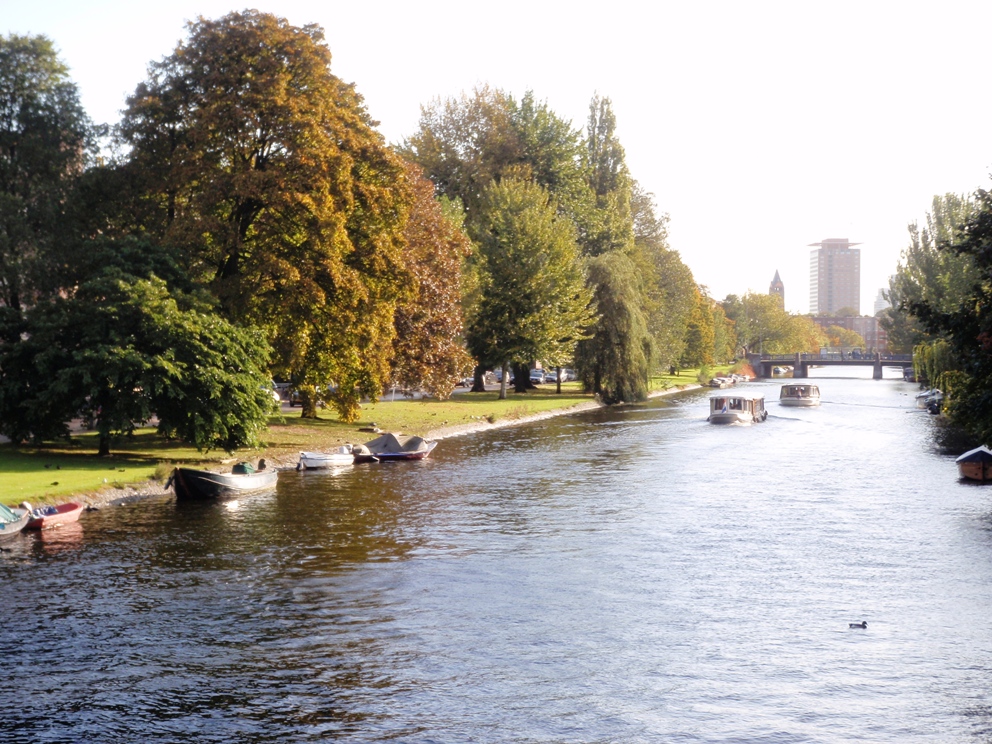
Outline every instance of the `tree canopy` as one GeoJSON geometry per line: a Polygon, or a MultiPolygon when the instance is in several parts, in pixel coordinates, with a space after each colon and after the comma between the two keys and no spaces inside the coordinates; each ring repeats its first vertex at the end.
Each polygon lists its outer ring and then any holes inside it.
{"type": "MultiPolygon", "coordinates": [[[[359,93],[330,73],[330,55],[318,26],[293,27],[282,18],[246,10],[215,20],[199,19],[189,25],[189,36],[171,56],[151,66],[149,78],[130,97],[119,132],[129,151],[128,168],[138,184],[145,229],[180,249],[185,270],[219,299],[221,309],[230,320],[263,329],[275,351],[274,368],[308,391],[336,384],[332,401],[345,419],[354,420],[361,396],[377,397],[389,375],[394,309],[412,288],[403,260],[402,239],[411,194],[402,164],[376,131],[359,93]]],[[[309,398],[305,398],[304,415],[316,415],[309,398]]]]}
{"type": "Polygon", "coordinates": [[[0,305],[18,309],[33,302],[40,288],[47,287],[52,258],[65,234],[65,210],[72,188],[92,153],[96,133],[81,106],[76,85],[69,78],[68,69],[58,58],[52,42],[44,36],[0,36],[0,305]]]}
{"type": "Polygon", "coordinates": [[[506,179],[500,183],[493,182],[483,194],[474,231],[478,237],[479,301],[469,320],[467,337],[470,351],[479,360],[498,365],[548,358],[561,358],[575,346],[590,318],[590,294],[585,288],[574,228],[569,220],[559,215],[546,190],[532,181],[506,179]]]}

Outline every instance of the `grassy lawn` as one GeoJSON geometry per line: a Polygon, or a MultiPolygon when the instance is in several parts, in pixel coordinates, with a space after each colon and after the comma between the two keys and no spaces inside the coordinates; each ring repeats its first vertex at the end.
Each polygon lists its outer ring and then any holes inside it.
{"type": "MultiPolygon", "coordinates": [[[[375,426],[383,430],[421,435],[443,427],[520,418],[589,401],[592,396],[582,393],[580,383],[565,383],[559,396],[550,384],[524,394],[509,393],[506,400],[498,400],[498,392],[475,393],[457,392],[448,401],[395,399],[364,405],[360,421],[350,425],[337,420],[331,411],[322,411],[317,419],[300,419],[296,408],[270,418],[264,449],[254,451],[198,453],[195,449],[160,438],[153,429],[143,429],[115,443],[111,458],[96,457],[97,443],[94,433],[75,434],[70,441],[28,447],[0,444],[0,503],[16,504],[25,499],[34,503],[62,501],[75,494],[92,493],[106,487],[140,483],[153,479],[164,480],[175,464],[190,465],[228,463],[238,460],[254,461],[263,456],[271,462],[295,462],[300,451],[329,449],[344,443],[361,443],[377,436],[359,429],[375,426]]],[[[695,383],[698,371],[685,370],[678,376],[665,375],[651,379],[651,391],[695,383]]]]}

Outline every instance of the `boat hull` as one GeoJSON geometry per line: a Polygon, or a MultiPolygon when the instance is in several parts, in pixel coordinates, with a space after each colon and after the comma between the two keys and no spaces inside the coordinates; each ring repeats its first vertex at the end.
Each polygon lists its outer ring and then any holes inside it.
{"type": "Polygon", "coordinates": [[[981,482],[992,482],[992,464],[983,462],[970,462],[966,463],[958,463],[959,474],[961,478],[981,482]]]}
{"type": "Polygon", "coordinates": [[[186,468],[176,468],[166,486],[174,488],[177,500],[183,501],[200,500],[227,500],[274,488],[277,482],[278,474],[275,470],[257,471],[249,474],[220,473],[186,468]]]}
{"type": "Polygon", "coordinates": [[[84,509],[84,505],[77,502],[70,502],[56,506],[53,514],[45,514],[31,518],[26,525],[24,529],[31,530],[39,530],[48,529],[77,521],[84,509]]]}
{"type": "Polygon", "coordinates": [[[757,423],[765,419],[756,419],[755,416],[747,412],[734,411],[725,413],[714,413],[709,416],[708,421],[713,424],[732,425],[732,424],[745,425],[749,425],[753,423],[757,423]]]}
{"type": "Polygon", "coordinates": [[[959,456],[956,460],[960,477],[969,480],[980,482],[992,482],[992,451],[983,445],[959,456]]]}
{"type": "Polygon", "coordinates": [[[355,448],[354,457],[354,463],[360,463],[398,461],[413,461],[426,459],[437,445],[437,441],[425,441],[420,449],[392,451],[380,449],[370,449],[367,445],[355,448]]]}
{"type": "Polygon", "coordinates": [[[19,519],[13,522],[8,522],[0,524],[0,544],[17,537],[23,530],[30,519],[30,511],[26,509],[12,508],[11,511],[18,515],[19,519]]]}
{"type": "Polygon", "coordinates": [[[355,463],[355,458],[349,447],[346,451],[343,447],[342,449],[336,452],[329,453],[307,452],[301,452],[299,461],[297,465],[297,470],[325,469],[345,466],[355,463]]]}
{"type": "Polygon", "coordinates": [[[786,397],[779,400],[780,405],[788,407],[815,407],[820,405],[820,400],[817,398],[794,398],[786,397]]]}

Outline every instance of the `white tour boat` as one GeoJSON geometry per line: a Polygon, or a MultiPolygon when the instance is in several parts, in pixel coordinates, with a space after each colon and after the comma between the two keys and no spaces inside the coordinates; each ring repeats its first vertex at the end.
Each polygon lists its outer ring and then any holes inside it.
{"type": "Polygon", "coordinates": [[[764,407],[764,397],[759,395],[718,395],[710,398],[710,413],[707,420],[711,423],[718,424],[748,424],[764,422],[768,414],[764,407]]]}
{"type": "Polygon", "coordinates": [[[789,383],[781,387],[779,403],[783,406],[802,407],[811,407],[820,405],[820,391],[816,385],[808,384],[789,383]]]}

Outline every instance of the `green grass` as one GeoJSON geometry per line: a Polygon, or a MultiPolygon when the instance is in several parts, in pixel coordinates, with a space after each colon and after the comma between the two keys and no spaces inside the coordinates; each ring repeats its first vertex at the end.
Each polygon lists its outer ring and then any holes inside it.
{"type": "MultiPolygon", "coordinates": [[[[359,429],[374,426],[386,431],[422,435],[442,427],[514,419],[571,406],[593,399],[581,391],[580,383],[565,383],[559,396],[552,384],[521,394],[509,392],[506,400],[498,400],[498,392],[475,393],[459,392],[446,401],[398,399],[363,405],[361,419],[353,424],[342,423],[331,410],[320,411],[317,419],[300,419],[298,409],[270,418],[263,449],[251,451],[198,453],[194,448],[162,439],[153,429],[143,429],[114,443],[110,458],[96,457],[97,443],[94,433],[75,434],[70,441],[27,447],[0,444],[0,503],[16,504],[23,500],[34,502],[57,502],[70,496],[96,492],[105,487],[142,483],[152,479],[163,480],[175,465],[193,466],[242,460],[254,461],[263,456],[271,462],[295,462],[300,451],[328,449],[347,442],[354,443],[367,441],[376,435],[359,429]]],[[[687,370],[676,376],[666,375],[652,378],[651,391],[695,383],[697,371],[687,370]]]]}

